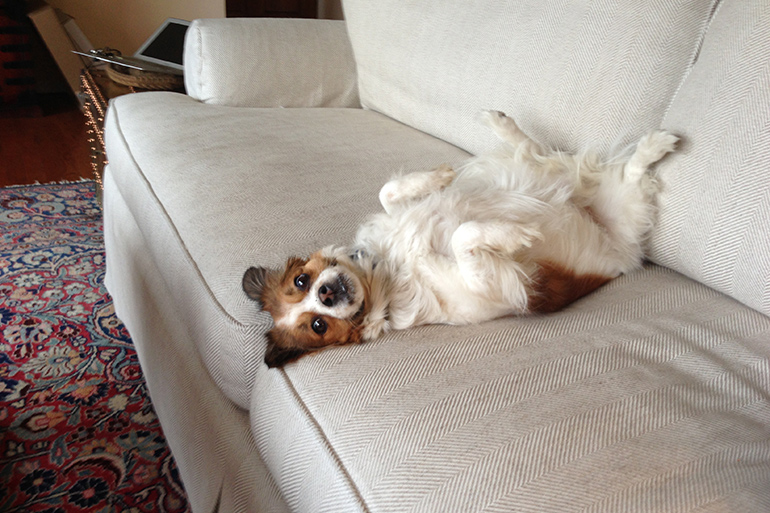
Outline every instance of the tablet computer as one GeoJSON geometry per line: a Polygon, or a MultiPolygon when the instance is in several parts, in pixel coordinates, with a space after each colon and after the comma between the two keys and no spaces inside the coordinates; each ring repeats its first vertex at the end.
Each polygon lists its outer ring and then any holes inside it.
{"type": "Polygon", "coordinates": [[[161,25],[139,48],[132,56],[128,57],[117,55],[109,51],[94,49],[86,53],[75,51],[74,52],[94,59],[144,71],[178,74],[183,74],[183,54],[185,34],[190,24],[189,21],[173,18],[167,18],[161,25]]]}

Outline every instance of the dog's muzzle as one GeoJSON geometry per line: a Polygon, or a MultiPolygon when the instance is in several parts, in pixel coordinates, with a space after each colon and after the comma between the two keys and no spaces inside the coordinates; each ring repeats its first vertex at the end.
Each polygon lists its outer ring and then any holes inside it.
{"type": "Polygon", "coordinates": [[[342,302],[349,302],[352,294],[352,284],[347,276],[339,275],[335,279],[320,286],[318,292],[318,296],[321,303],[328,307],[333,307],[342,302]]]}

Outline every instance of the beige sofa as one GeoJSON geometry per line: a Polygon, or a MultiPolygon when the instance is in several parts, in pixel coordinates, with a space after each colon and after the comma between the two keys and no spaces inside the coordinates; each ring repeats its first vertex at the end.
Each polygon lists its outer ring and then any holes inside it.
{"type": "Polygon", "coordinates": [[[232,19],[195,21],[188,32],[185,51],[186,95],[153,91],[114,99],[106,120],[107,171],[104,191],[107,286],[135,343],[155,406],[195,511],[462,512],[489,511],[770,512],[770,4],[765,0],[569,0],[467,1],[346,0],[345,21],[232,19]],[[656,168],[663,190],[646,268],[615,280],[557,314],[526,318],[509,318],[467,327],[429,326],[389,334],[371,343],[325,350],[276,370],[261,362],[270,320],[241,290],[241,276],[249,265],[278,266],[288,256],[351,241],[358,222],[379,209],[376,192],[395,173],[426,169],[444,162],[455,164],[494,145],[494,136],[473,120],[480,108],[504,110],[539,142],[568,151],[591,145],[605,153],[661,126],[683,137],[683,145],[656,168]]]}

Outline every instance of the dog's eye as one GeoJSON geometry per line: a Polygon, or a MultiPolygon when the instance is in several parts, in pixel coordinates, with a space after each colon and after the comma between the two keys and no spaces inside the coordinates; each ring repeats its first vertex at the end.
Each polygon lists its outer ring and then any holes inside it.
{"type": "Polygon", "coordinates": [[[311,326],[314,332],[322,336],[327,330],[327,324],[322,318],[318,317],[312,321],[311,326]]]}
{"type": "Polygon", "coordinates": [[[295,284],[297,288],[305,292],[308,288],[310,279],[309,278],[308,274],[301,274],[295,278],[295,284]]]}

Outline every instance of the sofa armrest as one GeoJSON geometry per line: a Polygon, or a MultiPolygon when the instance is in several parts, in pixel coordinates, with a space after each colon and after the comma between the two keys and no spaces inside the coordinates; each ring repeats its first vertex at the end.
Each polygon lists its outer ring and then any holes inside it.
{"type": "Polygon", "coordinates": [[[327,20],[249,18],[201,19],[193,21],[187,32],[184,51],[185,83],[188,94],[199,101],[213,104],[250,107],[360,107],[357,85],[356,66],[344,21],[327,20]]]}

